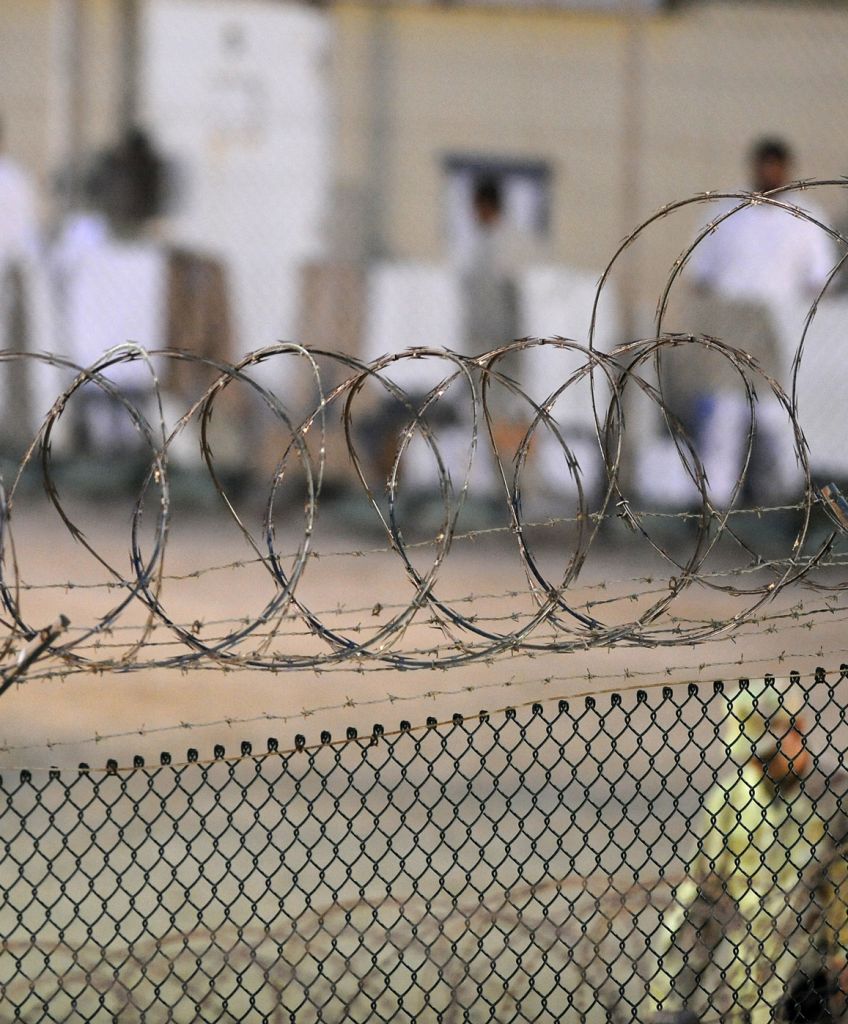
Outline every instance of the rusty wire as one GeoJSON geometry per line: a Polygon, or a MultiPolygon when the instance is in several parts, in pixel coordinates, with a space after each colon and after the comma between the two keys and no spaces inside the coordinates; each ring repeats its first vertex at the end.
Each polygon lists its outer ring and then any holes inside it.
{"type": "MultiPolygon", "coordinates": [[[[593,340],[525,339],[475,358],[432,348],[390,355],[371,364],[293,344],[261,349],[234,366],[123,345],[85,369],[59,357],[3,352],[0,361],[40,360],[76,375],[45,419],[0,498],[0,667],[15,650],[50,653],[29,671],[28,681],[109,669],[292,670],[450,668],[481,660],[615,647],[690,647],[693,665],[603,674],[576,660],[541,678],[492,679],[472,687],[485,692],[530,682],[546,695],[571,686],[555,708],[530,699],[493,712],[447,717],[440,699],[473,688],[426,683],[417,692],[341,698],[337,686],[322,706],[115,732],[99,740],[260,721],[281,722],[349,707],[431,700],[436,713],[423,723],[296,737],[290,749],[269,737],[265,753],[250,745],[146,762],[4,772],[4,831],[10,880],[4,890],[4,998],[17,1019],[165,1015],[178,1019],[483,1019],[648,1020],[653,959],[678,938],[663,923],[691,874],[689,847],[703,848],[702,805],[708,794],[742,776],[728,758],[722,730],[740,720],[735,696],[686,677],[709,666],[748,667],[744,642],[734,660],[698,662],[700,643],[804,629],[812,639],[802,652],[782,634],[771,658],[776,665],[811,652],[839,670],[789,682],[804,695],[813,764],[824,780],[819,811],[826,838],[845,793],[845,751],[844,650],[824,650],[814,628],[825,617],[843,621],[848,597],[837,525],[810,541],[819,497],[797,411],[797,378],[815,301],[796,352],[790,385],[782,384],[727,341],[663,331],[668,294],[694,246],[679,258],[659,303],[656,336],[599,353],[593,340]],[[79,391],[94,387],[121,406],[148,450],[148,467],[130,518],[128,574],[76,521],[54,470],[51,439],[79,391]],[[391,552],[412,587],[409,599],[372,604],[366,579],[349,607],[313,607],[300,586],[314,558],[332,418],[341,418],[350,461],[391,552]],[[112,607],[56,637],[26,617],[26,595],[67,585],[29,581],[22,572],[14,528],[25,475],[37,466],[62,525],[108,575],[95,586],[112,607]],[[730,506],[716,504],[696,445],[667,402],[658,365],[674,350],[707,350],[731,366],[749,407],[747,450],[730,506]],[[224,508],[250,545],[252,558],[182,573],[167,562],[173,523],[170,450],[191,423],[199,427],[201,456],[224,508]],[[277,419],[285,434],[258,532],[241,517],[212,451],[210,424],[221,396],[241,385],[277,419]],[[639,508],[628,473],[626,406],[634,390],[655,407],[700,498],[699,507],[672,514],[639,508]],[[535,437],[553,436],[577,495],[575,513],[550,521],[568,522],[573,549],[560,577],[545,574],[523,498],[535,437]],[[745,483],[763,394],[777,403],[790,425],[803,482],[798,500],[776,508],[744,509],[745,483]],[[249,562],[270,580],[272,594],[258,614],[191,623],[170,611],[169,590],[182,578],[235,572],[249,562]],[[456,544],[492,531],[514,538],[528,587],[475,595],[449,590],[442,573],[456,544]],[[436,468],[443,518],[428,541],[407,538],[399,511],[405,454],[422,440],[436,468]],[[378,387],[406,410],[388,477],[376,480],[355,422],[367,388],[378,387]],[[558,419],[559,402],[582,383],[589,385],[605,487],[594,505],[585,492],[579,459],[558,419]],[[583,581],[604,524],[621,519],[666,568],[637,576],[583,581]],[[496,461],[508,526],[474,532],[462,528],[461,509],[473,490],[473,461],[487,447],[496,461]],[[512,374],[511,358],[544,345],[573,354],[582,364],[535,403],[512,374]],[[163,411],[160,376],[170,363],[190,361],[212,371],[213,381],[173,425],[163,411]],[[461,390],[469,428],[468,458],[458,479],[440,448],[437,411],[461,390]],[[305,364],[315,389],[311,410],[295,412],[257,370],[305,364]],[[278,547],[275,526],[283,485],[296,475],[304,497],[301,538],[292,551],[278,547]],[[794,518],[784,551],[766,554],[737,524],[744,511],[794,518]],[[494,396],[500,390],[525,407],[525,429],[513,451],[499,447],[494,396]],[[400,387],[392,372],[423,360],[442,360],[445,374],[422,396],[400,387]],[[151,386],[145,402],[109,378],[110,371],[132,364],[147,366],[151,386]],[[731,612],[681,607],[680,596],[697,587],[728,602],[731,612]],[[668,515],[686,525],[684,554],[655,527],[668,515]],[[535,603],[531,614],[514,610],[522,595],[535,603]],[[492,597],[508,601],[491,612],[479,608],[492,597]],[[140,529],[153,508],[152,535],[140,529]],[[621,615],[635,597],[639,611],[621,615]]],[[[696,999],[702,1020],[735,1019],[722,1002],[737,982],[714,988],[705,974],[696,999]]],[[[754,202],[770,202],[792,216],[808,216],[782,196],[721,195],[733,203],[696,241],[754,202]]],[[[817,932],[799,915],[796,930],[826,967],[817,932]]],[[[845,853],[823,841],[809,853],[812,866],[845,853]]],[[[764,816],[762,836],[799,858],[764,816]]],[[[711,200],[708,194],[661,212],[711,200]]]]}
{"type": "MultiPolygon", "coordinates": [[[[32,586],[20,574],[14,538],[15,504],[23,476],[37,467],[50,500],[65,529],[106,572],[115,603],[92,622],[77,623],[49,652],[55,672],[216,666],[276,671],[357,666],[397,669],[453,668],[511,653],[565,653],[615,645],[646,647],[692,645],[730,634],[755,618],[778,594],[799,583],[837,592],[846,585],[832,550],[840,529],[832,529],[810,548],[810,522],[820,497],[811,474],[809,449],[797,416],[797,381],[809,329],[825,290],[814,298],[785,384],[772,377],[745,351],[717,338],[667,332],[664,327],[671,290],[697,245],[731,217],[755,204],[767,204],[813,224],[847,247],[846,239],[794,204],[783,189],[764,195],[741,192],[707,193],[665,207],[625,239],[599,281],[587,343],[557,337],[521,339],[475,357],[434,347],[406,350],[366,363],[344,354],[287,342],[257,350],[233,365],[174,350],[146,350],[133,344],[119,345],[85,368],[59,355],[0,351],[0,363],[41,362],[75,375],[53,405],[0,496],[0,602],[5,635],[0,641],[0,662],[37,635],[44,624],[27,620],[21,597],[32,586]],[[223,621],[208,638],[169,612],[167,560],[173,513],[169,481],[171,449],[191,425],[199,431],[199,452],[216,492],[271,584],[272,593],[258,615],[223,621]],[[385,604],[391,614],[379,621],[337,623],[301,598],[298,587],[316,551],[314,537],[330,443],[341,443],[390,550],[402,566],[411,590],[407,603],[385,604]],[[122,408],[147,450],[148,468],[136,499],[130,529],[131,574],[115,564],[75,522],[55,477],[51,440],[82,388],[97,389],[122,408]],[[478,617],[465,608],[463,594],[449,601],[438,584],[455,541],[476,534],[462,529],[461,512],[473,489],[473,462],[485,447],[494,461],[507,525],[497,528],[515,542],[534,607],[517,622],[478,617]],[[716,505],[698,448],[666,400],[659,366],[669,351],[708,351],[731,368],[748,407],[746,451],[730,503],[716,505]],[[714,218],[675,261],[658,303],[655,338],[623,342],[604,353],[595,344],[595,321],[604,289],[620,257],[653,223],[687,206],[717,202],[733,206],[714,218]],[[780,409],[790,428],[802,484],[799,499],[789,506],[795,523],[780,557],[765,557],[736,528],[756,433],[757,406],[766,397],[780,409]],[[253,531],[239,514],[216,465],[209,427],[220,400],[238,385],[273,416],[284,433],[259,529],[253,531]],[[671,514],[690,526],[685,554],[656,535],[657,518],[670,514],[638,507],[627,462],[625,409],[634,392],[656,409],[699,498],[698,507],[671,514]],[[571,600],[604,524],[615,517],[632,529],[632,540],[663,560],[669,575],[632,590],[645,600],[630,619],[605,621],[603,603],[571,600]],[[576,495],[574,513],[550,521],[570,523],[573,548],[562,573],[554,578],[542,568],[524,512],[524,472],[540,436],[554,438],[576,495]],[[413,443],[425,444],[437,476],[442,520],[429,540],[407,539],[398,514],[405,458],[413,443]],[[387,479],[375,479],[357,423],[366,390],[375,388],[405,411],[387,479]],[[580,461],[558,416],[571,390],[589,387],[597,450],[603,465],[603,492],[593,505],[587,498],[580,461]],[[534,401],[514,374],[513,360],[538,347],[561,351],[580,364],[541,401],[534,401]],[[212,380],[175,423],[166,421],[160,379],[176,363],[191,363],[212,380]],[[302,536],[293,553],[279,550],[275,527],[283,486],[296,477],[303,494],[302,536]],[[469,430],[467,458],[458,474],[439,448],[438,409],[448,405],[461,409],[469,430]],[[680,595],[697,586],[735,599],[732,612],[700,621],[673,615],[680,595]],[[307,367],[313,398],[305,415],[268,383],[270,367],[280,382],[296,367],[307,367]],[[499,442],[495,394],[522,407],[523,434],[512,451],[499,442]],[[150,383],[143,401],[110,378],[113,372],[134,364],[146,367],[150,383]],[[146,620],[120,652],[110,653],[110,638],[130,609],[141,606],[146,620]],[[425,363],[442,367],[423,395],[404,388],[395,377],[425,363]],[[424,621],[435,631],[432,645],[405,641],[410,625],[424,621]],[[717,572],[710,560],[721,545],[742,560],[717,572]],[[160,651],[152,636],[164,626],[177,648],[160,651]],[[142,543],[141,522],[154,515],[153,540],[142,543]],[[432,561],[422,570],[412,556],[427,550],[432,561]],[[312,643],[299,651],[292,641],[298,634],[312,643]],[[343,441],[327,424],[341,418],[343,441]]],[[[844,181],[802,182],[809,191],[844,181]]],[[[848,258],[846,247],[827,284],[848,258]]]]}

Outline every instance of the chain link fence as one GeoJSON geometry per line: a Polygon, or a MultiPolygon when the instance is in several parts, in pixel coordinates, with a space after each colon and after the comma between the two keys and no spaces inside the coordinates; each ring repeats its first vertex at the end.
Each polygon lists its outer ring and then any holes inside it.
{"type": "Polygon", "coordinates": [[[814,680],[663,688],[514,709],[371,732],[282,749],[270,738],[266,752],[216,750],[208,761],[192,749],[183,762],[164,752],[157,765],[109,763],[105,769],[3,772],[4,887],[0,1003],[5,1020],[105,1021],[651,1021],[656,1007],[688,1006],[702,1020],[841,1020],[846,902],[842,864],[846,675],[830,680],[820,671],[814,680]],[[763,737],[795,758],[783,776],[764,753],[763,737]]]}
{"type": "MultiPolygon", "coordinates": [[[[831,181],[800,196],[820,201],[821,222],[846,231],[848,13],[842,3],[642,2],[287,3],[258,0],[4,0],[0,14],[0,349],[56,353],[39,374],[19,372],[28,360],[4,359],[0,390],[0,491],[14,491],[30,551],[50,552],[49,577],[19,582],[50,595],[78,572],[52,529],[26,513],[28,476],[16,477],[28,444],[74,376],[57,365],[90,366],[115,344],[188,349],[155,383],[162,423],[174,425],[211,383],[209,370],[284,338],[366,364],[417,345],[473,357],[519,338],[566,336],[585,346],[600,276],[620,243],[661,204],[671,204],[616,261],[598,306],[594,342],[600,350],[660,333],[654,307],[662,296],[663,330],[713,334],[749,353],[736,308],[695,325],[678,259],[716,209],[701,192],[749,188],[748,147],[764,135],[788,140],[794,176],[831,181]]],[[[0,1019],[31,1021],[688,1021],[821,1021],[845,1018],[845,672],[727,690],[718,683],[635,690],[347,735],[199,755],[110,761],[107,768],[3,770],[0,1019]]],[[[219,555],[203,458],[214,447],[217,476],[237,503],[265,497],[287,440],[258,401],[221,401],[211,444],[172,445],[168,462],[176,501],[203,510],[194,547],[173,574],[200,577],[208,601],[182,625],[196,635],[208,608],[212,638],[244,618],[256,586],[212,592],[205,560],[232,570],[243,553],[219,555]]],[[[848,480],[848,460],[833,419],[843,397],[844,274],[829,280],[808,332],[799,306],[786,322],[784,356],[806,338],[804,374],[774,371],[807,438],[813,482],[848,480]]],[[[103,502],[137,488],[137,434],[123,404],[108,403],[90,380],[50,440],[62,491],[87,496],[105,535],[103,502]]],[[[754,639],[775,638],[769,658],[832,657],[839,604],[805,601],[752,622],[722,666],[752,663],[754,639]]],[[[642,415],[628,406],[636,513],[686,522],[688,499],[673,499],[661,450],[663,402],[642,415]]],[[[383,702],[482,698],[495,683],[482,670],[444,688],[368,684],[309,695],[336,718],[383,702]]],[[[539,444],[528,450],[524,512],[541,523],[575,515],[574,477],[539,444]]],[[[370,481],[389,481],[404,418],[375,384],[356,426],[370,481]]],[[[148,709],[116,697],[109,753],[135,729],[144,740],[200,718],[217,727],[237,720],[231,706],[180,710],[175,689],[147,732],[148,709]]],[[[409,516],[426,521],[442,479],[468,459],[458,403],[438,425],[448,471],[401,467],[409,516]]],[[[338,416],[331,418],[321,500],[353,534],[364,521],[338,416]]],[[[595,516],[601,470],[594,419],[569,401],[556,410],[595,516]]],[[[331,568],[316,607],[377,632],[384,607],[404,607],[393,590],[375,603],[331,568]]],[[[537,682],[592,687],[656,677],[656,660],[619,672],[622,645],[604,670],[575,651],[565,674],[546,668],[537,682]]],[[[519,615],[515,584],[503,588],[506,611],[472,595],[474,573],[463,563],[456,589],[474,629],[519,615]]],[[[491,474],[470,480],[464,537],[512,529],[492,504],[491,474]]],[[[522,388],[539,403],[576,369],[563,359],[511,366],[522,388]]],[[[314,380],[268,367],[256,383],[285,395],[294,423],[314,380]]],[[[126,581],[77,576],[75,629],[93,617],[91,601],[126,581]]],[[[526,447],[513,403],[493,408],[494,440],[506,450],[526,447]]],[[[741,531],[739,573],[762,572],[763,530],[741,531]]],[[[728,613],[697,604],[674,627],[720,631],[728,613]]],[[[149,384],[126,366],[108,384],[140,403],[149,384]]],[[[717,671],[716,652],[700,650],[666,679],[717,671]]],[[[290,724],[300,713],[291,690],[262,717],[290,724]]],[[[1,748],[7,758],[36,747],[32,721],[1,748]]],[[[614,573],[659,590],[652,562],[614,573]]],[[[399,388],[434,388],[418,360],[399,388]]],[[[821,565],[839,596],[840,552],[821,565]]],[[[675,371],[684,384],[700,378],[687,359],[675,371]]],[[[64,610],[43,600],[38,627],[64,610]]],[[[255,690],[238,715],[257,723],[255,690]]],[[[505,577],[504,552],[484,556],[505,577]]],[[[71,726],[56,745],[74,748],[71,726]]],[[[603,565],[591,587],[609,585],[603,565]]]]}

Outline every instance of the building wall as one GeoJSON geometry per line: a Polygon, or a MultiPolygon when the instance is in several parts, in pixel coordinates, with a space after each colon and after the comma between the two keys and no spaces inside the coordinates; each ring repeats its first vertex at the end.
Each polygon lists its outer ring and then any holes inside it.
{"type": "Polygon", "coordinates": [[[49,85],[52,53],[50,28],[52,0],[3,0],[0,16],[0,118],[4,121],[5,149],[34,173],[43,174],[47,160],[47,134],[45,130],[50,97],[49,85]]]}
{"type": "Polygon", "coordinates": [[[55,210],[57,177],[69,164],[112,142],[118,129],[122,82],[121,20],[124,6],[117,0],[3,0],[0,9],[0,114],[6,126],[6,150],[29,171],[39,185],[45,219],[55,210]]]}
{"type": "Polygon", "coordinates": [[[84,146],[89,150],[99,149],[114,142],[120,129],[123,97],[123,76],[122,19],[128,8],[124,0],[82,0],[81,8],[82,12],[81,53],[85,69],[83,77],[83,104],[85,112],[83,131],[84,146]]]}
{"type": "MultiPolygon", "coordinates": [[[[780,132],[797,145],[800,175],[837,176],[848,168],[848,128],[842,113],[848,89],[848,7],[815,3],[690,3],[665,13],[645,14],[635,38],[624,19],[613,14],[444,5],[376,7],[344,0],[330,7],[336,38],[333,60],[335,200],[327,230],[342,252],[379,251],[398,257],[437,259],[445,252],[442,158],[447,154],[485,154],[546,160],[553,169],[550,256],[598,271],[626,230],[661,204],[701,190],[745,184],[744,152],[751,139],[764,132],[780,132]],[[626,157],[628,143],[642,156],[636,161],[626,157]],[[635,66],[642,88],[634,89],[630,75],[635,66]]],[[[113,139],[119,128],[122,98],[122,0],[2,0],[0,11],[0,113],[7,125],[8,150],[37,176],[47,197],[69,154],[89,154],[113,139]],[[68,17],[75,8],[81,20],[79,51],[69,52],[68,17]],[[75,88],[79,124],[71,120],[75,88]]],[[[654,230],[631,265],[641,290],[650,295],[699,215],[692,211],[654,230]]],[[[848,201],[835,194],[823,200],[835,218],[848,212],[848,201]]]]}
{"type": "MultiPolygon", "coordinates": [[[[647,216],[663,204],[706,190],[739,188],[747,186],[746,154],[752,140],[765,134],[783,135],[797,153],[796,177],[837,178],[848,170],[848,124],[844,117],[844,99],[848,92],[848,8],[821,4],[713,4],[684,8],[678,15],[650,19],[645,36],[644,159],[641,176],[641,216],[647,216]]],[[[679,223],[654,232],[644,248],[644,289],[656,296],[658,279],[665,276],[677,249],[688,241],[694,224],[704,224],[711,212],[703,206],[676,217],[679,223]]],[[[816,200],[836,223],[844,224],[848,210],[848,192],[840,188],[816,193],[816,200]]]]}
{"type": "MultiPolygon", "coordinates": [[[[800,176],[840,175],[848,166],[848,133],[842,112],[848,89],[848,10],[837,6],[730,3],[694,4],[640,19],[636,26],[612,14],[443,7],[399,7],[381,14],[359,3],[336,5],[338,43],[334,68],[337,103],[338,170],[341,218],[367,217],[369,180],[377,182],[383,247],[393,256],[436,260],[444,253],[442,157],[447,153],[485,154],[548,160],[554,170],[550,256],[599,271],[625,232],[662,204],[702,190],[746,185],[744,154],[751,140],[764,133],[782,133],[798,148],[800,176]],[[630,145],[642,159],[627,158],[630,145]]],[[[632,263],[643,293],[652,294],[695,222],[707,217],[692,210],[656,228],[632,263]]],[[[835,216],[848,209],[848,200],[836,194],[825,200],[835,216]]]]}

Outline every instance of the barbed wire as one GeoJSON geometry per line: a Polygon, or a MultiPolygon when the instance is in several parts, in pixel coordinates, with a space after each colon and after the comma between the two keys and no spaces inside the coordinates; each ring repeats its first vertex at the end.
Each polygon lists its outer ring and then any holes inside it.
{"type": "Polygon", "coordinates": [[[0,366],[22,363],[56,369],[72,378],[51,407],[0,497],[0,663],[38,636],[45,623],[29,619],[23,597],[33,591],[94,588],[115,593],[112,606],[89,621],[78,621],[47,649],[51,673],[203,668],[272,671],[364,667],[370,670],[450,669],[516,655],[563,654],[617,646],[656,648],[699,644],[738,632],[785,590],[798,584],[839,594],[847,585],[835,546],[843,527],[836,523],[814,540],[810,522],[825,508],[811,471],[810,450],[798,418],[797,385],[806,339],[824,293],[848,258],[848,241],[789,198],[790,190],[845,186],[845,180],[804,182],[763,195],[743,192],[706,193],[664,207],[623,241],[599,282],[586,344],[559,337],[524,338],[474,357],[436,347],[407,349],[366,363],[347,354],[291,343],[265,347],[232,364],[178,350],[119,345],[85,368],[60,355],[1,351],[0,366]],[[844,252],[810,307],[785,385],[768,373],[751,354],[723,339],[664,330],[671,291],[696,247],[726,222],[754,206],[766,206],[816,227],[842,245],[844,252]],[[75,520],[55,470],[52,444],[61,424],[94,396],[122,412],[145,450],[146,467],[130,518],[128,575],[75,520]],[[594,337],[603,290],[622,255],[655,222],[692,205],[718,203],[723,207],[675,261],[657,304],[656,336],[600,350],[594,337]],[[664,389],[663,361],[673,352],[708,354],[728,369],[748,412],[737,479],[724,500],[715,498],[700,446],[664,389]],[[250,557],[176,573],[167,564],[174,509],[170,482],[174,450],[193,429],[198,432],[198,454],[223,508],[252,552],[250,557]],[[241,514],[213,452],[212,422],[239,389],[282,431],[259,528],[251,529],[241,514]],[[14,514],[24,480],[37,471],[63,528],[105,574],[105,583],[35,583],[21,573],[14,514]],[[392,555],[411,589],[407,601],[360,601],[347,613],[366,620],[339,622],[340,609],[314,609],[303,596],[301,584],[313,559],[363,556],[371,551],[392,555]],[[493,535],[511,539],[527,583],[524,593],[512,587],[493,597],[528,600],[527,609],[483,614],[469,595],[444,598],[440,582],[455,543],[493,535]],[[675,512],[639,507],[625,413],[635,398],[648,404],[665,431],[691,492],[688,507],[675,512]],[[341,446],[384,541],[382,546],[320,552],[314,538],[331,443],[341,446]],[[210,635],[200,615],[190,622],[168,610],[170,584],[248,567],[262,571],[271,591],[260,611],[242,618],[218,618],[210,635]],[[747,505],[759,414],[766,407],[782,418],[798,474],[798,500],[747,505]],[[609,586],[604,580],[582,583],[601,531],[613,519],[630,529],[630,541],[666,566],[664,571],[632,577],[631,593],[587,600],[588,589],[609,586]],[[400,504],[412,458],[425,461],[440,509],[439,522],[427,539],[417,538],[400,504]],[[538,450],[544,445],[558,453],[552,482],[574,511],[542,520],[524,517],[538,450]],[[459,528],[483,461],[498,485],[504,525],[470,531],[459,528]],[[780,556],[766,555],[740,526],[742,514],[793,518],[780,556]],[[163,380],[185,363],[208,382],[176,418],[165,413],[163,380]],[[299,541],[286,553],[278,546],[276,525],[285,487],[294,487],[304,502],[299,541]],[[544,567],[533,533],[568,526],[569,556],[555,576],[544,567]],[[676,603],[694,586],[728,601],[724,614],[699,617],[673,614],[676,603]],[[551,378],[545,395],[521,374],[522,361],[541,352],[560,357],[563,371],[551,378]],[[361,429],[373,409],[383,409],[382,436],[391,454],[382,477],[374,456],[374,432],[361,429]],[[653,528],[668,519],[683,525],[686,535],[671,542],[653,528]],[[588,458],[598,460],[603,480],[596,497],[590,495],[588,458]],[[310,395],[284,393],[281,382],[306,375],[310,395]],[[141,610],[118,657],[113,637],[141,610]],[[506,441],[499,424],[504,415],[520,428],[506,441]],[[629,600],[639,604],[631,616],[607,615],[629,600]],[[579,442],[589,426],[593,438],[588,457],[579,442]],[[432,631],[432,643],[421,643],[418,626],[432,631]],[[167,629],[175,650],[153,636],[167,629]],[[459,457],[451,447],[458,430],[463,439],[459,457]]]}
{"type": "MultiPolygon", "coordinates": [[[[625,694],[636,693],[638,699],[649,690],[661,689],[668,694],[684,686],[696,693],[703,686],[724,687],[722,680],[705,683],[696,676],[706,668],[750,673],[758,664],[772,668],[811,656],[809,651],[788,651],[784,649],[774,656],[746,658],[744,651],[734,658],[673,667],[660,674],[654,669],[601,672],[589,670],[571,674],[553,674],[532,678],[511,677],[487,682],[429,689],[425,692],[402,694],[389,693],[364,698],[347,695],[340,701],[284,713],[268,711],[242,716],[232,715],[201,721],[185,721],[99,733],[83,738],[16,744],[0,743],[0,755],[92,747],[112,741],[191,732],[199,729],[255,725],[263,722],[285,724],[342,711],[427,702],[436,704],[446,698],[457,698],[520,687],[537,690],[536,695],[476,713],[484,716],[511,713],[516,709],[541,707],[545,703],[591,700],[599,696],[609,696],[615,701],[625,694]],[[578,682],[582,687],[551,696],[549,687],[578,682]]],[[[398,726],[387,728],[378,722],[364,738],[372,740],[454,724],[473,715],[454,713],[448,719],[427,715],[426,720],[414,722],[402,720],[398,726]]],[[[298,734],[292,747],[280,747],[276,739],[271,740],[270,752],[288,755],[362,739],[355,728],[349,726],[340,738],[323,729],[320,740],[309,743],[304,735],[298,734]]],[[[235,762],[254,756],[252,744],[243,740],[240,754],[227,755],[223,744],[217,743],[213,757],[200,759],[196,750],[190,750],[185,761],[174,761],[168,752],[167,764],[178,767],[192,763],[235,762]]],[[[813,655],[826,665],[834,666],[845,650],[819,648],[813,655]]],[[[836,668],[817,667],[816,678],[821,681],[834,674],[841,680],[848,676],[848,665],[842,663],[836,668]]],[[[128,772],[139,765],[137,757],[135,765],[119,766],[115,760],[99,770],[128,772]]],[[[49,770],[47,766],[5,766],[0,771],[49,770]]],[[[79,767],[64,765],[61,771],[90,771],[92,766],[85,762],[79,767]]],[[[800,679],[798,671],[789,670],[786,675],[800,679]]]]}
{"type": "MultiPolygon", "coordinates": [[[[742,639],[795,630],[812,631],[826,616],[832,625],[845,621],[848,606],[839,603],[843,595],[833,595],[822,603],[806,605],[801,601],[787,608],[766,612],[740,621],[737,630],[726,637],[726,641],[735,643],[742,639]]],[[[28,682],[62,679],[92,671],[87,665],[66,666],[61,664],[57,667],[46,666],[31,671],[27,677],[28,682]]],[[[326,666],[314,665],[311,670],[321,674],[344,672],[393,672],[392,665],[379,665],[368,668],[362,664],[351,666],[343,662],[326,666]]],[[[295,619],[296,628],[289,630],[281,628],[257,632],[255,639],[268,641],[286,637],[302,638],[311,634],[295,619]]],[[[706,628],[715,624],[717,620],[709,617],[669,616],[671,628],[706,628]]],[[[473,615],[472,620],[494,624],[516,621],[521,614],[514,611],[500,614],[473,615]]],[[[123,651],[126,645],[118,641],[110,642],[102,636],[91,641],[87,650],[98,653],[113,649],[123,651]]],[[[154,640],[155,633],[164,627],[154,626],[145,642],[146,648],[152,650],[168,649],[176,645],[176,640],[154,640]]],[[[221,671],[213,664],[197,661],[183,666],[183,672],[221,671]]],[[[121,659],[116,657],[109,661],[99,661],[98,672],[121,671],[121,659]]],[[[510,660],[525,658],[532,660],[540,656],[538,651],[519,649],[511,654],[510,660]]],[[[431,646],[410,647],[410,653],[420,657],[433,653],[431,646]]],[[[558,635],[553,631],[540,631],[536,637],[555,643],[558,635]]],[[[368,626],[356,621],[346,627],[352,632],[367,632],[368,626]]],[[[610,598],[609,602],[636,600],[633,593],[610,598]]],[[[209,642],[215,642],[228,634],[214,632],[206,637],[209,642]]],[[[703,666],[724,663],[705,660],[703,666]]],[[[222,624],[227,625],[240,620],[226,619],[222,624]]],[[[215,623],[203,623],[204,628],[211,628],[215,623]]],[[[190,626],[197,632],[200,624],[196,623],[190,626]]],[[[238,666],[226,666],[229,672],[238,666]]],[[[691,643],[693,649],[699,645],[691,643]]]]}

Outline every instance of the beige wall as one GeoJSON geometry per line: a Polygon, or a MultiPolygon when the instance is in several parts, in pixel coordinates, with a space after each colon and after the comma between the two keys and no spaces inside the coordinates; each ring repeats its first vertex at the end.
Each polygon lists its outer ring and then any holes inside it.
{"type": "MultiPolygon", "coordinates": [[[[444,253],[441,156],[449,152],[547,159],[554,169],[551,256],[599,271],[628,226],[666,202],[701,190],[745,185],[744,152],[752,139],[765,132],[785,134],[798,148],[799,174],[826,177],[848,171],[848,128],[844,114],[848,85],[848,9],[811,3],[798,7],[781,4],[705,3],[643,18],[640,42],[641,93],[626,95],[626,21],[610,15],[445,8],[396,8],[385,14],[381,34],[384,64],[375,75],[373,36],[377,15],[367,5],[341,3],[335,8],[337,23],[336,81],[340,194],[353,205],[368,189],[375,123],[383,127],[378,143],[384,234],[388,252],[399,257],[437,258],[444,253]],[[622,159],[624,116],[635,107],[642,110],[635,133],[643,155],[640,175],[622,159]],[[385,105],[374,115],[375,91],[385,105]]],[[[633,262],[644,295],[652,294],[699,215],[692,211],[655,230],[633,262]]],[[[827,199],[834,215],[848,211],[848,196],[827,199]]]]}
{"type": "Polygon", "coordinates": [[[82,44],[85,63],[84,90],[85,123],[84,128],[85,145],[89,150],[99,148],[114,142],[120,123],[122,95],[122,81],[121,10],[124,5],[118,0],[83,0],[83,21],[82,44]]]}
{"type": "MultiPolygon", "coordinates": [[[[590,234],[568,218],[563,196],[576,203],[590,200],[598,188],[615,191],[619,170],[605,157],[616,149],[618,134],[618,100],[621,90],[621,24],[614,19],[483,11],[403,8],[384,14],[385,66],[383,74],[387,137],[383,144],[384,178],[389,187],[384,199],[384,222],[387,248],[397,256],[435,258],[442,252],[442,157],[451,152],[549,160],[555,175],[554,232],[558,250],[576,253],[592,242],[590,234]],[[583,172],[592,166],[594,182],[583,172]]],[[[343,185],[352,192],[366,188],[374,113],[368,107],[372,97],[373,53],[369,41],[376,17],[372,10],[356,5],[340,5],[337,9],[338,174],[343,185]]]]}
{"type": "Polygon", "coordinates": [[[52,0],[2,0],[0,11],[0,115],[5,127],[5,149],[35,174],[44,174],[47,159],[48,138],[46,128],[50,95],[51,55],[51,38],[50,27],[52,0]]]}
{"type": "MultiPolygon", "coordinates": [[[[372,210],[378,211],[386,251],[395,256],[434,259],[444,254],[442,157],[447,153],[486,154],[548,160],[553,170],[551,257],[599,271],[627,227],[663,203],[705,189],[744,184],[743,153],[750,139],[764,132],[781,132],[797,145],[802,175],[832,176],[848,170],[848,126],[844,114],[848,85],[848,7],[811,3],[692,3],[672,13],[645,16],[640,39],[642,96],[629,94],[630,108],[643,110],[634,125],[644,159],[637,169],[622,159],[626,92],[627,29],[624,20],[610,15],[439,6],[390,8],[381,16],[364,3],[341,2],[329,8],[337,40],[331,69],[335,98],[337,204],[330,219],[343,249],[353,250],[366,232],[372,210]]],[[[8,149],[37,175],[46,191],[71,144],[88,153],[112,140],[118,128],[122,79],[119,0],[0,0],[0,110],[8,125],[8,149]],[[80,75],[81,129],[67,138],[67,74],[62,72],[61,12],[76,5],[82,14],[82,45],[76,60],[80,75]]],[[[699,215],[691,212],[655,230],[632,263],[641,291],[651,296],[699,215]]],[[[848,213],[848,200],[836,195],[824,199],[834,217],[848,213]]]]}
{"type": "Polygon", "coordinates": [[[6,150],[32,174],[40,187],[44,215],[50,217],[56,176],[74,153],[85,155],[115,139],[121,92],[120,4],[115,0],[0,0],[0,114],[6,124],[6,150]],[[79,19],[78,46],[71,28],[75,17],[79,19]]]}
{"type": "MultiPolygon", "coordinates": [[[[757,5],[725,3],[695,7],[674,17],[655,19],[646,34],[644,150],[641,209],[646,216],[664,203],[706,190],[747,186],[746,150],[751,140],[766,133],[787,137],[797,152],[797,177],[832,178],[848,171],[848,122],[845,117],[845,98],[848,94],[848,8],[808,3],[802,7],[774,3],[757,5]]],[[[709,208],[701,207],[677,218],[678,224],[653,232],[645,247],[645,282],[656,295],[658,278],[665,275],[678,246],[689,240],[693,223],[703,224],[710,216],[709,208]]],[[[834,221],[844,223],[848,210],[848,191],[833,189],[815,196],[834,221]]]]}

